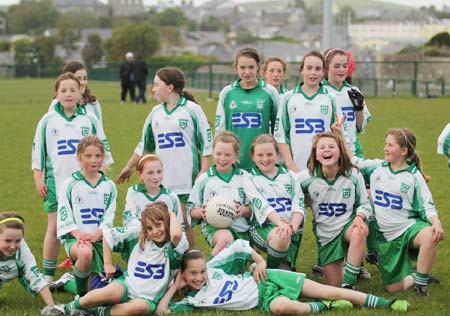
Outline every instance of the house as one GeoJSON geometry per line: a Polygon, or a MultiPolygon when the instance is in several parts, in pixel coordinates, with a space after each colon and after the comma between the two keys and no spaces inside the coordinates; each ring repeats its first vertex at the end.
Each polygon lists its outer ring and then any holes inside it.
{"type": "Polygon", "coordinates": [[[53,0],[53,4],[58,11],[63,14],[70,12],[83,10],[91,13],[98,17],[105,16],[110,16],[110,10],[109,6],[97,0],[53,0]]]}

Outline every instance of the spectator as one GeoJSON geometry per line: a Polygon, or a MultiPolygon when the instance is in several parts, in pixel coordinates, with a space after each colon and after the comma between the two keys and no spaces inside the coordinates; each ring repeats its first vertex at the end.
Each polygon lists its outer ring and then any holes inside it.
{"type": "Polygon", "coordinates": [[[141,102],[140,101],[141,99],[144,104],[146,103],[146,80],[148,73],[148,69],[147,64],[140,54],[138,54],[137,57],[136,61],[134,63],[134,76],[135,82],[138,88],[138,96],[133,100],[137,103],[141,102]]]}
{"type": "Polygon", "coordinates": [[[122,91],[121,92],[121,104],[125,103],[127,92],[129,91],[131,101],[135,103],[135,83],[134,64],[133,62],[134,56],[132,52],[127,52],[125,56],[127,60],[123,62],[120,69],[121,87],[122,91]]]}
{"type": "Polygon", "coordinates": [[[347,56],[348,62],[348,71],[346,81],[350,84],[352,84],[352,79],[353,73],[356,69],[356,64],[352,53],[350,50],[346,50],[345,52],[347,56]]]}

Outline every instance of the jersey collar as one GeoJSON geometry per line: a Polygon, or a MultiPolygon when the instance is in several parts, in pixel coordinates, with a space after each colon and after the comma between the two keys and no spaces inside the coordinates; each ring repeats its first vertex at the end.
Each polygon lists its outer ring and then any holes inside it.
{"type": "Polygon", "coordinates": [[[276,164],[276,165],[278,168],[277,174],[272,178],[271,178],[260,171],[260,169],[256,166],[251,170],[251,174],[254,175],[260,175],[271,181],[275,181],[279,175],[288,173],[289,172],[285,167],[281,166],[277,163],[276,164]]]}
{"type": "Polygon", "coordinates": [[[310,97],[305,94],[302,89],[302,87],[304,83],[302,82],[301,82],[294,88],[293,93],[301,93],[306,99],[311,100],[315,98],[318,94],[325,94],[326,92],[326,90],[324,88],[322,83],[319,84],[319,88],[317,92],[313,95],[310,97]]]}
{"type": "Polygon", "coordinates": [[[257,84],[254,88],[250,89],[245,89],[240,86],[240,83],[241,79],[239,79],[234,82],[233,82],[231,86],[234,88],[239,88],[243,90],[249,91],[254,89],[258,87],[266,87],[267,85],[267,84],[264,80],[260,79],[259,78],[257,84]]]}
{"type": "Polygon", "coordinates": [[[106,180],[106,177],[103,172],[99,170],[98,173],[102,174],[101,175],[98,181],[94,186],[88,181],[85,178],[82,174],[81,171],[77,171],[72,174],[72,175],[74,179],[84,181],[88,186],[92,188],[96,188],[100,183],[106,180]]]}
{"type": "Polygon", "coordinates": [[[325,87],[325,85],[329,87],[334,90],[338,91],[342,91],[345,88],[350,88],[353,86],[351,85],[345,81],[343,83],[341,87],[339,88],[338,88],[333,85],[327,80],[323,80],[323,84],[325,87]]]}
{"type": "Polygon", "coordinates": [[[285,86],[281,84],[280,87],[279,92],[278,90],[279,94],[284,94],[288,92],[288,90],[285,86]]]}
{"type": "Polygon", "coordinates": [[[60,102],[59,100],[55,105],[55,111],[61,115],[62,117],[68,121],[72,121],[75,117],[81,114],[86,114],[86,110],[84,107],[77,103],[77,108],[71,117],[67,117],[64,111],[63,107],[60,102]]]}
{"type": "Polygon", "coordinates": [[[173,109],[169,111],[165,102],[163,103],[162,104],[163,107],[167,115],[168,114],[172,114],[179,106],[183,106],[186,105],[187,101],[187,99],[183,96],[181,96],[178,100],[176,105],[173,109]]]}
{"type": "Polygon", "coordinates": [[[391,165],[388,161],[383,161],[382,164],[384,167],[388,167],[390,172],[393,174],[398,174],[403,172],[407,172],[414,173],[418,171],[416,164],[413,162],[407,162],[409,166],[404,169],[398,170],[396,171],[392,170],[391,165]]]}
{"type": "Polygon", "coordinates": [[[216,166],[214,164],[213,166],[209,168],[207,173],[209,177],[210,176],[216,176],[220,178],[222,180],[228,183],[230,182],[234,175],[242,175],[242,170],[235,165],[233,165],[233,168],[230,173],[220,173],[216,170],[216,166]]]}
{"type": "Polygon", "coordinates": [[[162,194],[166,194],[170,192],[161,184],[160,185],[160,191],[156,196],[152,197],[148,192],[145,186],[141,183],[138,184],[137,184],[132,188],[136,191],[144,194],[148,200],[152,201],[153,202],[157,200],[162,194]]]}

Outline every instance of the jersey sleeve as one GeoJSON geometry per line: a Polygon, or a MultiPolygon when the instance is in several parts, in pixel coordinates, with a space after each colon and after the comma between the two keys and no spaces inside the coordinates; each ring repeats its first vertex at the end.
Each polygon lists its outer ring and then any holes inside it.
{"type": "Polygon", "coordinates": [[[433,200],[432,195],[427,185],[425,180],[420,172],[416,172],[414,175],[414,192],[413,201],[412,205],[414,210],[420,213],[421,217],[424,218],[430,219],[430,217],[439,215],[436,208],[435,209],[435,204],[433,200]]]}
{"type": "Polygon", "coordinates": [[[100,103],[97,98],[97,100],[91,105],[93,105],[94,111],[96,116],[100,122],[101,123],[103,124],[102,113],[102,111],[100,103]]]}
{"type": "Polygon", "coordinates": [[[106,206],[105,211],[101,219],[99,224],[99,228],[103,230],[114,227],[113,226],[114,218],[115,217],[116,209],[117,190],[114,183],[110,180],[108,180],[111,189],[109,195],[109,196],[106,202],[106,206]]]}
{"type": "Polygon", "coordinates": [[[304,218],[303,221],[304,222],[306,218],[306,214],[305,199],[303,191],[301,186],[301,182],[299,180],[298,176],[295,174],[291,174],[294,179],[294,195],[292,200],[292,204],[291,209],[292,207],[292,213],[298,213],[302,214],[304,218]]]}
{"type": "Polygon", "coordinates": [[[355,156],[351,158],[351,162],[357,167],[358,167],[364,178],[365,182],[365,183],[370,184],[370,180],[369,180],[371,175],[376,168],[382,165],[383,160],[379,159],[363,159],[355,156]]]}
{"type": "Polygon", "coordinates": [[[52,100],[49,106],[48,112],[51,112],[55,110],[55,106],[58,102],[58,100],[56,99],[52,99],[52,100]]]}
{"type": "Polygon", "coordinates": [[[225,88],[220,92],[219,99],[217,106],[215,120],[215,135],[218,135],[221,131],[226,130],[226,126],[225,105],[225,98],[229,89],[225,88]]]}
{"type": "Polygon", "coordinates": [[[104,163],[107,167],[108,166],[112,165],[114,162],[111,152],[109,143],[104,131],[103,126],[99,120],[93,115],[89,113],[85,113],[89,118],[90,119],[95,131],[95,135],[97,135],[102,141],[104,145],[105,149],[105,158],[104,163]]]}
{"type": "Polygon", "coordinates": [[[33,140],[32,149],[32,160],[31,169],[34,170],[41,170],[41,171],[45,169],[46,151],[46,126],[47,120],[45,115],[39,122],[36,128],[35,135],[33,140]]]}
{"type": "Polygon", "coordinates": [[[441,133],[438,139],[438,143],[437,152],[440,154],[450,157],[450,122],[444,129],[441,133]]]}
{"type": "Polygon", "coordinates": [[[355,176],[354,180],[355,192],[355,203],[354,207],[355,213],[362,213],[365,217],[367,221],[372,215],[373,211],[369,196],[366,189],[364,179],[361,173],[355,170],[354,172],[355,176]]]}
{"type": "Polygon", "coordinates": [[[243,273],[247,263],[251,262],[252,258],[252,249],[248,240],[237,239],[226,247],[214,257],[208,261],[207,266],[210,268],[215,268],[223,270],[225,273],[234,275],[243,273]]]}
{"type": "Polygon", "coordinates": [[[138,215],[136,202],[135,201],[134,196],[134,192],[133,187],[130,187],[127,192],[125,204],[125,208],[122,217],[122,225],[125,227],[134,227],[138,229],[140,228],[140,219],[138,215]]]}
{"type": "Polygon", "coordinates": [[[134,241],[138,239],[140,232],[140,228],[138,229],[131,227],[114,227],[114,228],[103,230],[103,238],[108,244],[112,250],[116,252],[127,253],[131,252],[132,245],[136,244],[129,241],[134,241]]]}
{"type": "MultiPolygon", "coordinates": [[[[172,206],[169,206],[173,209],[172,210],[176,215],[182,227],[183,232],[187,231],[186,230],[183,218],[181,203],[177,195],[172,192],[169,193],[170,201],[172,202],[172,206]]],[[[189,212],[187,212],[187,219],[190,226],[191,223],[191,219],[189,215],[189,212]]]]}
{"type": "Polygon", "coordinates": [[[277,117],[275,123],[274,132],[274,136],[278,143],[285,144],[290,144],[290,119],[288,111],[288,105],[290,98],[293,94],[289,94],[284,97],[283,102],[279,107],[277,113],[277,117]]]}
{"type": "Polygon", "coordinates": [[[247,197],[251,207],[252,211],[252,215],[257,221],[260,226],[261,226],[266,222],[267,218],[270,213],[276,211],[270,205],[265,198],[261,193],[256,186],[254,182],[257,181],[257,177],[255,177],[250,175],[243,178],[243,185],[244,191],[247,197]]]}
{"type": "Polygon", "coordinates": [[[212,154],[212,131],[206,116],[200,106],[195,106],[195,111],[198,128],[196,132],[196,137],[199,145],[199,150],[202,156],[208,156],[212,154]]]}
{"type": "MultiPolygon", "coordinates": [[[[275,127],[275,124],[278,112],[278,109],[280,105],[280,96],[277,90],[273,86],[269,85],[267,85],[266,89],[271,97],[272,103],[270,114],[270,118],[271,126],[275,127]]],[[[274,128],[272,128],[272,133],[274,132],[274,128]]]]}
{"type": "MultiPolygon", "coordinates": [[[[189,195],[187,206],[190,219],[191,218],[192,218],[190,215],[191,211],[196,208],[202,207],[204,201],[203,200],[203,196],[201,195],[202,189],[202,187],[204,187],[207,175],[208,174],[204,173],[198,178],[197,178],[191,191],[189,195]]],[[[200,220],[192,219],[192,227],[198,224],[202,221],[200,220]]]]}
{"type": "Polygon", "coordinates": [[[71,200],[71,194],[73,184],[72,177],[65,180],[62,184],[58,200],[57,223],[57,238],[61,240],[68,238],[70,233],[78,228],[75,221],[71,200]]]}
{"type": "Polygon", "coordinates": [[[145,153],[149,153],[154,152],[156,148],[154,136],[151,125],[154,109],[153,109],[148,116],[145,121],[143,126],[141,138],[138,144],[135,149],[135,153],[138,155],[142,155],[145,153]]]}
{"type": "Polygon", "coordinates": [[[22,239],[20,248],[20,252],[21,256],[24,266],[19,266],[19,270],[23,270],[19,274],[19,280],[20,282],[32,296],[36,296],[47,284],[39,270],[37,266],[35,258],[24,239],[22,239]]]}

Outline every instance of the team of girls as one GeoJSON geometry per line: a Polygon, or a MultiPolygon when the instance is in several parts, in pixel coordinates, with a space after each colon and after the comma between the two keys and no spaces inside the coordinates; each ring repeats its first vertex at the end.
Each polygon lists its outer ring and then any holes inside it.
{"type": "Polygon", "coordinates": [[[45,235],[43,251],[44,255],[43,273],[47,281],[51,281],[55,273],[56,261],[60,245],[56,235],[56,225],[57,219],[56,212],[62,184],[72,173],[79,170],[79,161],[77,160],[76,147],[82,138],[88,135],[95,134],[101,139],[105,146],[105,165],[110,165],[113,161],[108,143],[102,125],[95,116],[86,111],[84,107],[79,104],[81,92],[80,80],[73,74],[69,72],[61,75],[57,78],[55,85],[55,94],[58,101],[55,105],[55,110],[49,112],[42,117],[37,126],[32,149],[32,167],[37,192],[44,200],[44,209],[47,214],[48,220],[47,230],[45,235]]]}

